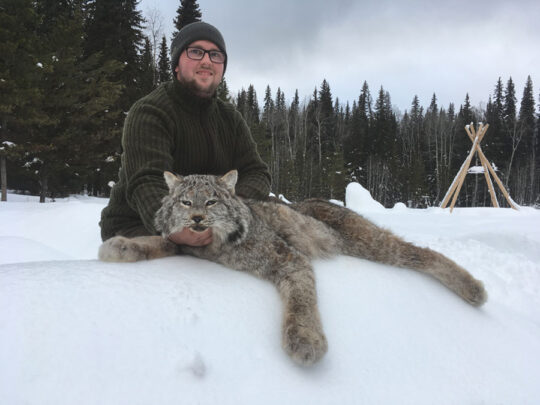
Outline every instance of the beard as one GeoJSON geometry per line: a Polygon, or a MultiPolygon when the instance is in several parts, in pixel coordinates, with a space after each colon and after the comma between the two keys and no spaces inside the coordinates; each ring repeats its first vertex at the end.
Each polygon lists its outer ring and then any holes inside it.
{"type": "Polygon", "coordinates": [[[213,97],[216,91],[219,84],[212,83],[208,86],[202,87],[198,84],[196,80],[194,79],[189,80],[179,75],[181,77],[177,77],[178,81],[184,86],[193,94],[198,97],[203,98],[209,98],[213,97]]]}

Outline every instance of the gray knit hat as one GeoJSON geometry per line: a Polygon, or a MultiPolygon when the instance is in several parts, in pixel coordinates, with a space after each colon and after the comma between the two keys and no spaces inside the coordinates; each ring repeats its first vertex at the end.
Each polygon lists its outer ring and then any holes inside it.
{"type": "Polygon", "coordinates": [[[172,41],[171,50],[171,62],[173,75],[178,63],[180,55],[184,49],[192,43],[199,40],[207,40],[215,44],[221,51],[225,53],[226,58],[224,64],[224,74],[227,66],[227,59],[225,43],[221,33],[213,26],[204,22],[194,22],[185,26],[180,30],[172,41]]]}

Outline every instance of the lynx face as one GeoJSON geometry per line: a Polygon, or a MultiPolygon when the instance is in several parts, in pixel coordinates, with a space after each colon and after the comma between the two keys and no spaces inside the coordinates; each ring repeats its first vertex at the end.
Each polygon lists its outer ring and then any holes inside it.
{"type": "Polygon", "coordinates": [[[156,214],[155,226],[165,238],[172,233],[181,231],[185,228],[189,228],[195,232],[202,232],[211,227],[215,238],[236,242],[243,237],[247,231],[247,221],[244,215],[240,215],[248,208],[235,196],[234,189],[237,179],[237,171],[232,171],[221,177],[202,175],[177,176],[169,172],[165,172],[164,176],[169,189],[169,194],[162,201],[162,206],[156,214]]]}

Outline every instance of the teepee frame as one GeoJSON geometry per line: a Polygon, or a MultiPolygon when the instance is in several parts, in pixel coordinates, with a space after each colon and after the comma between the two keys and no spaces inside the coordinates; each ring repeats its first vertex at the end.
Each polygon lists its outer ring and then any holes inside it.
{"type": "Polygon", "coordinates": [[[484,125],[480,122],[476,131],[472,123],[464,128],[473,145],[470,152],[446,194],[440,207],[445,209],[452,196],[453,196],[449,211],[452,212],[466,175],[469,169],[473,156],[477,153],[481,162],[491,198],[493,207],[499,207],[492,181],[490,175],[491,174],[502,192],[508,203],[512,208],[517,210],[517,207],[511,198],[497,175],[485,156],[480,146],[480,143],[485,135],[489,126],[488,124],[484,125]]]}

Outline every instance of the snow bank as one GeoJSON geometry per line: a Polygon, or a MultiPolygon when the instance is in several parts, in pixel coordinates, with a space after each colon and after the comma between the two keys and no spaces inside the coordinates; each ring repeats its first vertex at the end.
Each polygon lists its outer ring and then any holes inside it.
{"type": "Polygon", "coordinates": [[[377,201],[373,199],[373,198],[368,190],[358,183],[349,183],[346,189],[345,205],[350,208],[360,213],[385,210],[384,206],[377,201]]]}
{"type": "MultiPolygon", "coordinates": [[[[239,404],[536,404],[540,402],[540,250],[540,213],[533,209],[455,209],[453,213],[436,208],[421,210],[404,208],[367,210],[365,216],[419,245],[428,246],[448,255],[485,282],[490,300],[480,309],[472,308],[439,284],[418,273],[348,257],[315,262],[321,314],[329,343],[329,353],[313,368],[298,368],[280,348],[281,307],[278,294],[270,284],[216,264],[186,256],[129,264],[100,263],[94,259],[99,243],[98,214],[107,201],[89,198],[72,198],[54,203],[16,202],[0,203],[0,301],[0,404],[27,404],[239,404]]],[[[354,186],[347,196],[347,205],[359,210],[376,205],[354,186]],[[356,194],[364,198],[350,200],[356,194]]]]}

